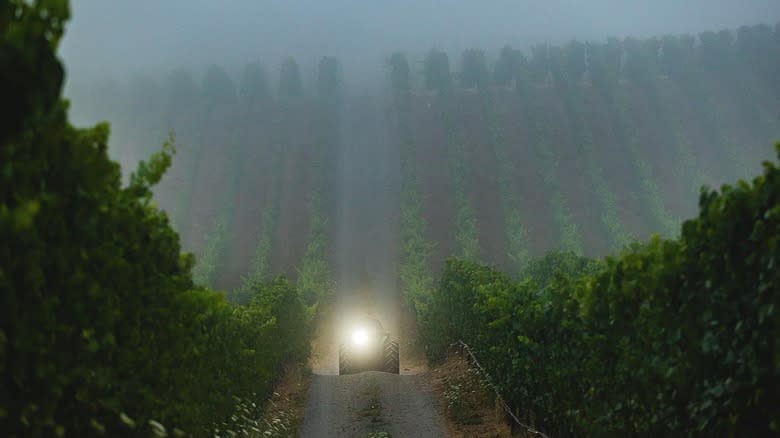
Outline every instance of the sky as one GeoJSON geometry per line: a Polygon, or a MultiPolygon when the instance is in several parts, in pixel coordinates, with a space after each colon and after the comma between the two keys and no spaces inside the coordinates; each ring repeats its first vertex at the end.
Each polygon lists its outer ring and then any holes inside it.
{"type": "Polygon", "coordinates": [[[414,56],[434,47],[453,52],[473,47],[496,53],[506,43],[523,49],[542,42],[561,43],[571,39],[602,40],[609,36],[643,36],[690,33],[762,23],[773,25],[780,20],[780,0],[72,0],[72,19],[60,51],[70,75],[101,78],[148,72],[166,72],[181,66],[202,67],[215,63],[237,72],[245,63],[259,61],[272,67],[288,56],[294,56],[305,65],[315,63],[323,55],[338,56],[346,66],[377,64],[396,49],[414,56]]]}

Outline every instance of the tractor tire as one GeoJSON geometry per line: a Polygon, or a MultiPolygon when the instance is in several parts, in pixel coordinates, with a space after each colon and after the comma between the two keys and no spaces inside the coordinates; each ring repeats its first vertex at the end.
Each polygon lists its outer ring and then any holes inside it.
{"type": "Polygon", "coordinates": [[[339,375],[344,375],[357,373],[355,369],[352,362],[351,352],[349,348],[343,345],[339,349],[339,375]]]}
{"type": "Polygon", "coordinates": [[[399,341],[388,337],[385,341],[383,363],[383,367],[382,371],[385,372],[395,374],[400,374],[399,341]]]}

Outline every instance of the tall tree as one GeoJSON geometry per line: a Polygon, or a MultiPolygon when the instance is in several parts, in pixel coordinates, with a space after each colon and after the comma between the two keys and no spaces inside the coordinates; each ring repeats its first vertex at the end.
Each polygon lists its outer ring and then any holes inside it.
{"type": "Polygon", "coordinates": [[[493,77],[493,81],[496,85],[504,87],[516,85],[516,82],[524,76],[524,72],[526,65],[526,61],[525,57],[521,51],[514,49],[510,46],[505,46],[502,49],[498,59],[495,64],[493,77]]]}
{"type": "Polygon", "coordinates": [[[19,132],[27,120],[42,108],[50,108],[58,103],[60,91],[64,81],[64,69],[56,57],[53,49],[57,46],[64,32],[64,24],[71,15],[67,1],[50,1],[43,4],[19,0],[0,1],[0,37],[3,43],[0,47],[0,88],[2,97],[0,101],[3,117],[0,117],[0,142],[7,140],[12,135],[19,132]]]}
{"type": "Polygon", "coordinates": [[[340,83],[340,68],[338,58],[326,56],[321,59],[318,68],[318,75],[317,79],[318,91],[320,97],[332,99],[338,95],[340,83]]]}
{"type": "Polygon", "coordinates": [[[549,46],[547,58],[548,60],[549,70],[556,83],[567,82],[566,67],[566,62],[564,49],[558,46],[549,46]]]}
{"type": "Polygon", "coordinates": [[[609,38],[606,44],[590,43],[588,46],[588,69],[594,84],[602,89],[602,91],[611,91],[620,78],[623,55],[623,47],[621,42],[615,38],[609,38]]]}
{"type": "Polygon", "coordinates": [[[464,88],[472,88],[477,87],[482,88],[488,85],[489,77],[484,51],[477,49],[468,49],[463,52],[461,59],[461,66],[460,85],[464,88]]]}
{"type": "Polygon", "coordinates": [[[545,44],[541,44],[532,47],[531,52],[530,69],[531,77],[534,82],[545,82],[550,72],[549,57],[549,46],[545,44]]]}
{"type": "Polygon", "coordinates": [[[698,57],[703,67],[709,70],[715,71],[731,69],[733,62],[732,58],[734,46],[734,36],[731,31],[725,30],[717,32],[704,32],[699,35],[700,44],[698,48],[698,57]]]}
{"type": "Polygon", "coordinates": [[[199,92],[198,87],[190,71],[181,68],[175,70],[168,76],[165,89],[166,93],[166,107],[169,118],[174,115],[190,110],[199,103],[199,92]]]}
{"type": "Polygon", "coordinates": [[[569,81],[575,81],[580,80],[587,69],[586,50],[586,45],[575,40],[570,42],[564,49],[565,53],[566,70],[569,81]]]}
{"type": "Polygon", "coordinates": [[[780,91],[780,20],[775,26],[774,32],[773,49],[771,52],[770,57],[775,61],[772,69],[774,81],[772,81],[776,91],[780,91]]]}
{"type": "Polygon", "coordinates": [[[653,80],[658,74],[658,54],[660,46],[660,42],[654,38],[643,40],[628,38],[623,43],[625,50],[625,73],[626,77],[636,82],[646,84],[653,80]]]}
{"type": "Polygon", "coordinates": [[[391,89],[396,96],[401,94],[408,93],[411,89],[410,70],[407,58],[404,54],[397,52],[392,54],[386,63],[390,71],[390,77],[391,89]]]}
{"type": "Polygon", "coordinates": [[[302,87],[302,82],[300,70],[298,63],[293,58],[288,58],[281,64],[279,87],[279,97],[285,99],[302,96],[303,92],[302,87]]]}
{"type": "Polygon", "coordinates": [[[236,87],[233,81],[223,68],[212,64],[207,70],[203,80],[203,91],[206,101],[207,107],[212,108],[216,106],[235,103],[237,99],[236,87]]]}
{"type": "Polygon", "coordinates": [[[253,107],[262,102],[269,100],[271,96],[266,70],[256,63],[252,63],[245,66],[244,71],[240,85],[240,99],[245,106],[249,107],[253,107]]]}
{"type": "Polygon", "coordinates": [[[448,91],[451,87],[452,82],[448,55],[444,52],[437,49],[431,49],[426,56],[424,64],[425,82],[426,89],[442,92],[448,91]]]}
{"type": "Polygon", "coordinates": [[[778,61],[775,57],[774,47],[775,42],[771,27],[762,24],[754,26],[743,26],[738,29],[736,43],[739,59],[756,73],[758,77],[768,83],[776,79],[776,70],[774,68],[778,61]]]}

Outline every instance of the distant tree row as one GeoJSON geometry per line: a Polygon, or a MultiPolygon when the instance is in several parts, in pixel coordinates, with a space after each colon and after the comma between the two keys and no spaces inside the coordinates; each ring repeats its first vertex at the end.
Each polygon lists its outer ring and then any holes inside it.
{"type": "MultiPolygon", "coordinates": [[[[97,85],[91,84],[79,93],[88,95],[79,97],[79,103],[87,114],[94,114],[103,117],[110,117],[118,112],[129,114],[149,114],[155,110],[175,114],[180,110],[191,107],[195,104],[203,104],[208,108],[220,105],[240,103],[249,107],[274,100],[271,79],[267,69],[256,63],[246,64],[238,84],[221,66],[211,65],[203,75],[200,85],[190,70],[182,68],[174,70],[165,80],[160,81],[149,75],[136,75],[124,87],[116,81],[104,81],[97,85]]],[[[304,96],[304,85],[299,64],[293,58],[287,58],[280,66],[276,89],[276,97],[282,100],[304,96]]],[[[314,88],[317,96],[324,97],[337,95],[341,80],[341,72],[339,61],[332,57],[323,57],[319,64],[314,88]]]]}
{"type": "MultiPolygon", "coordinates": [[[[456,87],[467,89],[490,86],[501,87],[515,87],[519,84],[550,84],[553,79],[618,81],[625,80],[640,82],[659,77],[687,78],[703,70],[717,69],[727,73],[737,65],[748,65],[759,79],[769,82],[776,89],[780,90],[780,22],[773,29],[767,25],[744,26],[735,31],[703,32],[697,36],[689,35],[656,37],[645,39],[627,38],[623,39],[611,38],[602,43],[573,41],[564,46],[538,45],[532,48],[529,58],[521,51],[508,46],[502,49],[491,70],[484,52],[478,49],[469,49],[462,52],[459,72],[453,72],[448,55],[437,49],[430,50],[424,58],[420,81],[425,89],[431,91],[443,91],[456,87]]],[[[395,93],[411,91],[414,81],[405,54],[395,53],[388,60],[391,88],[395,93]]]]}

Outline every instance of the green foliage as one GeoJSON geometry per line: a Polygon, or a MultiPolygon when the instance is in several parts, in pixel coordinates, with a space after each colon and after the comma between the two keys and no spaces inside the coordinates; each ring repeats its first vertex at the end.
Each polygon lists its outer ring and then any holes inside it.
{"type": "Polygon", "coordinates": [[[665,130],[670,131],[671,136],[670,140],[675,150],[676,158],[675,163],[671,165],[679,181],[687,181],[687,191],[690,196],[698,196],[699,188],[709,179],[704,173],[700,165],[696,161],[691,145],[681,120],[679,104],[673,102],[667,102],[659,98],[661,86],[658,81],[649,81],[645,84],[647,96],[652,108],[665,130]]]}
{"type": "Polygon", "coordinates": [[[511,285],[512,281],[509,276],[498,272],[489,267],[480,265],[474,262],[453,259],[449,259],[446,264],[440,280],[438,288],[434,289],[429,299],[430,303],[424,314],[423,339],[427,348],[428,358],[435,361],[443,359],[450,344],[455,341],[462,340],[468,343],[478,337],[480,328],[483,325],[474,310],[474,306],[479,302],[480,297],[476,289],[477,285],[511,285]]]}
{"type": "MultiPolygon", "coordinates": [[[[626,92],[616,85],[613,81],[617,80],[617,76],[607,63],[607,58],[596,58],[591,61],[595,74],[593,81],[608,103],[610,117],[615,120],[619,133],[626,143],[626,148],[638,176],[644,202],[648,207],[658,229],[665,236],[673,236],[678,221],[673,218],[664,205],[664,201],[655,182],[655,178],[652,166],[644,156],[637,131],[637,122],[630,115],[630,101],[626,92]]],[[[604,201],[609,202],[609,198],[605,196],[604,201]]]]}
{"type": "MultiPolygon", "coordinates": [[[[505,213],[505,217],[509,250],[509,257],[514,265],[516,273],[521,271],[526,265],[530,259],[530,253],[528,246],[529,235],[526,226],[525,226],[519,209],[511,209],[510,206],[509,212],[505,213]]],[[[503,201],[505,205],[508,205],[508,201],[503,201]]]]}
{"type": "MultiPolygon", "coordinates": [[[[179,435],[208,436],[212,426],[232,413],[238,399],[267,395],[282,364],[302,360],[308,355],[309,319],[296,289],[283,279],[254,287],[250,305],[229,306],[220,294],[195,288],[191,276],[192,256],[180,254],[179,237],[170,227],[167,216],[153,205],[152,189],[172,162],[173,142],[139,166],[126,187],[122,187],[119,166],[107,158],[109,127],[104,123],[88,129],[76,129],[67,122],[67,103],[52,103],[47,89],[61,80],[61,65],[51,69],[41,60],[26,89],[20,86],[16,110],[23,124],[0,126],[0,256],[0,425],[5,436],[147,436],[167,430],[179,435]]],[[[53,59],[56,42],[67,14],[67,2],[13,2],[10,14],[5,2],[0,8],[3,24],[0,45],[3,62],[21,66],[28,61],[53,59]],[[29,46],[17,46],[30,35],[29,46]],[[45,40],[38,53],[30,49],[45,40]]]]}
{"type": "Polygon", "coordinates": [[[302,266],[298,273],[297,283],[303,302],[312,309],[319,303],[323,303],[330,300],[335,291],[335,286],[332,273],[328,264],[326,252],[327,238],[326,231],[327,221],[323,214],[322,195],[314,192],[312,203],[312,210],[309,239],[305,252],[302,266]]]}
{"type": "MultiPolygon", "coordinates": [[[[184,337],[184,346],[189,348],[188,356],[179,357],[186,361],[181,365],[182,382],[176,386],[181,393],[179,399],[167,400],[167,406],[175,406],[182,410],[181,419],[175,417],[163,422],[177,424],[186,431],[199,435],[211,429],[217,422],[229,418],[240,406],[241,401],[263,399],[270,394],[282,364],[305,359],[309,351],[309,319],[295,287],[282,277],[269,283],[254,286],[252,302],[241,307],[226,304],[219,295],[211,292],[193,292],[177,309],[181,322],[193,338],[188,346],[184,337]],[[204,298],[213,304],[204,309],[204,298]]],[[[169,370],[172,377],[178,374],[173,370],[169,370]]]]}
{"type": "Polygon", "coordinates": [[[271,412],[263,410],[263,406],[251,400],[257,400],[257,396],[253,396],[251,399],[239,401],[235,412],[231,417],[220,424],[213,431],[215,436],[241,436],[253,438],[295,438],[297,431],[295,427],[297,418],[295,413],[292,409],[278,410],[275,404],[279,401],[280,394],[274,392],[267,402],[274,407],[271,412]]]}
{"type": "Polygon", "coordinates": [[[448,142],[447,155],[449,184],[455,206],[454,239],[460,249],[460,256],[468,260],[479,260],[481,251],[477,226],[476,211],[467,193],[465,141],[463,137],[463,126],[458,124],[455,118],[455,112],[459,108],[451,109],[450,105],[456,105],[454,100],[447,96],[441,96],[440,104],[448,108],[444,115],[446,120],[445,124],[448,135],[448,142]]]}
{"type": "Polygon", "coordinates": [[[258,233],[258,241],[249,273],[243,280],[242,285],[231,294],[231,301],[242,303],[246,302],[254,285],[268,281],[270,276],[273,235],[277,220],[280,194],[281,175],[282,145],[276,145],[272,151],[272,163],[271,187],[272,199],[269,206],[263,210],[258,233]]]}
{"type": "Polygon", "coordinates": [[[553,211],[553,218],[559,230],[560,236],[560,247],[565,250],[575,252],[579,254],[583,254],[583,243],[569,207],[561,190],[557,176],[559,165],[554,152],[545,144],[540,152],[544,164],[543,177],[545,185],[551,194],[549,198],[550,205],[553,211]]]}
{"type": "Polygon", "coordinates": [[[476,213],[471,203],[467,201],[465,195],[460,191],[456,193],[456,201],[459,205],[456,214],[455,220],[456,226],[454,238],[461,250],[461,255],[464,259],[471,260],[479,260],[481,251],[479,243],[477,227],[477,222],[475,217],[476,213]]]}
{"type": "Polygon", "coordinates": [[[617,213],[616,198],[604,177],[602,169],[595,157],[595,146],[591,129],[583,115],[584,110],[577,103],[584,100],[577,82],[584,72],[584,45],[574,42],[567,47],[567,58],[569,69],[556,81],[561,93],[567,116],[571,124],[575,141],[584,157],[585,164],[599,209],[602,223],[607,231],[612,243],[613,249],[619,249],[630,241],[631,237],[625,230],[617,213]]]}
{"type": "Polygon", "coordinates": [[[444,398],[447,403],[446,408],[448,416],[460,424],[478,424],[483,421],[478,412],[486,406],[492,406],[495,402],[495,394],[491,389],[489,381],[477,368],[470,366],[467,370],[461,374],[453,376],[445,376],[444,398]]]}
{"type": "Polygon", "coordinates": [[[528,230],[523,219],[523,214],[517,206],[518,201],[518,197],[512,186],[512,177],[516,174],[517,170],[510,160],[505,159],[502,149],[505,145],[496,144],[494,146],[500,167],[499,172],[499,187],[501,198],[502,208],[504,212],[505,224],[509,250],[509,256],[516,268],[516,272],[520,272],[525,266],[530,258],[528,230]]]}
{"type": "Polygon", "coordinates": [[[229,165],[225,169],[227,181],[221,204],[221,209],[211,226],[205,238],[205,245],[201,250],[196,264],[193,270],[193,279],[198,286],[211,287],[217,274],[222,267],[223,257],[227,243],[231,238],[231,233],[228,225],[233,222],[236,208],[235,204],[236,196],[242,175],[242,151],[234,146],[237,142],[237,138],[241,136],[241,129],[235,129],[230,135],[230,139],[221,145],[230,156],[229,165]]]}
{"type": "Polygon", "coordinates": [[[320,304],[330,303],[335,293],[335,281],[328,259],[327,251],[329,243],[327,209],[325,199],[326,187],[331,177],[328,166],[339,141],[340,111],[340,73],[338,59],[324,56],[319,65],[319,89],[320,93],[318,109],[321,115],[317,123],[319,145],[313,152],[309,170],[313,178],[309,199],[310,218],[307,243],[303,258],[302,265],[298,271],[297,285],[303,301],[312,315],[316,315],[320,304]]]}
{"type": "Polygon", "coordinates": [[[211,287],[215,274],[223,257],[225,243],[227,231],[227,218],[225,214],[220,214],[215,220],[205,239],[205,244],[192,271],[193,279],[196,285],[204,287],[211,287]]]}
{"type": "Polygon", "coordinates": [[[19,0],[9,0],[0,4],[0,90],[3,97],[0,106],[3,116],[0,120],[0,142],[5,143],[35,117],[50,109],[58,103],[64,78],[64,69],[57,59],[54,51],[63,35],[64,24],[71,14],[66,0],[31,1],[19,0]]]}
{"type": "Polygon", "coordinates": [[[750,155],[745,153],[738,135],[742,122],[735,122],[734,108],[739,108],[745,118],[763,124],[764,128],[776,135],[776,117],[768,116],[765,109],[756,112],[756,104],[768,90],[765,85],[771,86],[771,79],[762,77],[762,72],[774,57],[764,55],[762,61],[750,56],[751,49],[746,49],[762,39],[758,30],[758,41],[752,41],[753,33],[744,28],[736,45],[731,31],[705,32],[699,35],[700,44],[696,45],[694,37],[686,36],[679,38],[668,37],[663,40],[663,53],[661,60],[669,75],[681,84],[684,91],[701,115],[703,128],[711,133],[710,147],[720,152],[732,171],[727,177],[746,177],[751,174],[750,155]],[[756,74],[736,75],[738,69],[753,70],[756,74]],[[724,90],[737,90],[737,98],[732,94],[724,96],[724,90]],[[723,82],[734,82],[733,87],[723,88],[723,82]],[[737,48],[745,48],[744,52],[736,53],[737,48]],[[768,83],[764,85],[759,78],[763,79],[768,83]]]}
{"type": "Polygon", "coordinates": [[[401,195],[401,248],[399,273],[405,298],[416,311],[419,317],[424,315],[427,309],[433,284],[433,279],[430,269],[430,257],[434,246],[426,237],[426,224],[421,212],[422,207],[417,188],[416,179],[406,173],[401,195]]]}
{"type": "MultiPolygon", "coordinates": [[[[513,273],[518,273],[524,269],[530,258],[528,230],[524,222],[524,213],[519,209],[520,195],[514,186],[515,179],[519,174],[518,166],[509,157],[509,152],[513,146],[506,136],[493,101],[489,94],[483,94],[482,109],[483,116],[487,122],[489,131],[489,142],[495,161],[498,165],[497,181],[506,232],[508,247],[508,256],[514,266],[513,273]]],[[[505,55],[503,51],[501,56],[514,56],[510,54],[505,55]]]]}
{"type": "MultiPolygon", "coordinates": [[[[527,107],[529,112],[529,141],[532,146],[533,160],[538,163],[543,179],[545,192],[549,194],[548,198],[553,217],[559,233],[559,242],[557,246],[562,249],[582,254],[583,250],[583,243],[576,224],[573,219],[571,210],[562,191],[559,173],[559,159],[553,147],[553,140],[560,135],[560,129],[540,115],[543,109],[537,102],[529,102],[527,107]]],[[[523,86],[522,93],[528,93],[528,88],[523,86]]]]}
{"type": "Polygon", "coordinates": [[[521,274],[521,278],[533,281],[538,287],[543,288],[548,287],[559,275],[577,276],[596,273],[601,267],[600,263],[592,259],[578,255],[570,251],[553,251],[540,258],[532,260],[521,274]]]}
{"type": "Polygon", "coordinates": [[[663,199],[655,182],[652,167],[648,161],[640,155],[638,149],[632,148],[632,153],[639,175],[645,198],[645,202],[649,205],[651,213],[658,224],[662,234],[666,236],[674,236],[675,229],[678,223],[676,219],[672,217],[664,205],[663,199]]]}
{"type": "Polygon", "coordinates": [[[730,174],[739,177],[748,177],[750,168],[746,155],[740,146],[738,138],[736,134],[739,127],[729,113],[734,106],[734,102],[717,98],[717,89],[721,87],[718,78],[705,77],[699,79],[688,88],[689,92],[698,97],[695,101],[701,105],[707,125],[716,134],[714,143],[724,154],[726,162],[730,164],[734,172],[730,174]]]}
{"type": "Polygon", "coordinates": [[[248,276],[244,277],[241,287],[231,295],[231,301],[242,303],[247,300],[247,293],[251,290],[252,285],[261,283],[268,278],[270,271],[270,260],[272,245],[272,241],[271,234],[272,226],[266,225],[274,222],[273,217],[273,208],[268,208],[263,211],[262,228],[259,234],[260,238],[256,247],[254,256],[252,260],[252,267],[248,276]]]}
{"type": "Polygon", "coordinates": [[[397,101],[394,109],[398,118],[398,125],[400,141],[402,183],[400,197],[400,221],[399,276],[405,302],[414,312],[418,318],[423,318],[426,314],[434,282],[431,270],[430,258],[435,246],[427,237],[427,224],[422,213],[422,201],[415,166],[415,138],[411,133],[409,114],[402,102],[397,101]]]}
{"type": "Polygon", "coordinates": [[[764,163],[764,174],[752,181],[701,193],[699,217],[685,222],[679,240],[663,240],[657,237],[643,245],[635,244],[601,263],[561,252],[532,263],[519,283],[486,266],[450,259],[432,299],[424,333],[432,358],[439,358],[448,344],[459,339],[470,345],[513,406],[536,421],[541,429],[554,435],[619,436],[768,436],[780,432],[780,383],[778,337],[780,329],[777,258],[780,252],[780,169],[776,164],[764,163]]]}

